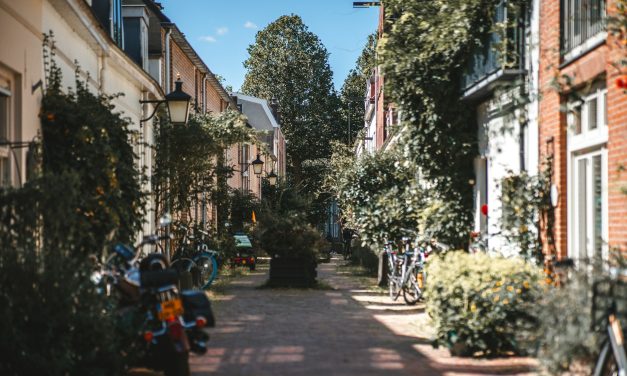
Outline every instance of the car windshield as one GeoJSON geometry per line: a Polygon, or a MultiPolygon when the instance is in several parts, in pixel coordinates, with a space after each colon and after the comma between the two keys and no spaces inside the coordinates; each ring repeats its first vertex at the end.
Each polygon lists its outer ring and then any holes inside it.
{"type": "Polygon", "coordinates": [[[236,243],[236,247],[239,248],[252,248],[252,244],[249,238],[245,235],[234,235],[234,236],[236,243]]]}

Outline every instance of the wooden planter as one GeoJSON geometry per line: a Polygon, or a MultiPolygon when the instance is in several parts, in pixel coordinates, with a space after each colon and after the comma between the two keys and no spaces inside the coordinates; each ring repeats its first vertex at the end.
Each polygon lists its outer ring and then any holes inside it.
{"type": "Polygon", "coordinates": [[[296,258],[272,258],[270,265],[270,275],[268,283],[270,286],[281,287],[312,287],[316,282],[317,273],[316,269],[317,265],[315,261],[296,258]]]}

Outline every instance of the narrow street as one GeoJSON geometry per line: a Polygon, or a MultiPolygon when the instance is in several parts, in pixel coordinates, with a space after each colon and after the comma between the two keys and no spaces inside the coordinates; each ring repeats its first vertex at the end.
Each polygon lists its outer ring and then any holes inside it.
{"type": "Polygon", "coordinates": [[[338,267],[339,259],[327,264],[319,264],[318,278],[326,288],[315,290],[278,289],[261,288],[267,277],[267,265],[260,265],[256,273],[231,281],[213,302],[218,326],[212,330],[208,353],[203,356],[192,356],[190,360],[193,375],[398,375],[529,374],[534,363],[531,359],[518,358],[483,360],[451,358],[446,350],[434,350],[430,344],[428,320],[422,305],[409,307],[400,302],[393,302],[381,292],[363,288],[367,279],[353,277],[338,267]]]}

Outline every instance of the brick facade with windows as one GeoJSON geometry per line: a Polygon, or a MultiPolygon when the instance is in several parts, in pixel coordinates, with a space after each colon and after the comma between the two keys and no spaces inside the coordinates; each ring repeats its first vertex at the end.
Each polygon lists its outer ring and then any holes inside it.
{"type": "Polygon", "coordinates": [[[553,153],[553,182],[558,188],[559,198],[555,213],[554,231],[555,251],[559,257],[583,258],[600,255],[606,258],[610,249],[627,246],[627,196],[622,190],[627,184],[627,173],[622,170],[627,161],[627,95],[614,84],[618,72],[613,65],[625,51],[617,51],[613,42],[601,26],[606,7],[612,10],[611,1],[592,0],[583,8],[583,3],[566,0],[542,0],[540,12],[540,63],[539,149],[542,158],[553,153]],[[555,82],[562,82],[561,89],[556,88],[555,82]]]}

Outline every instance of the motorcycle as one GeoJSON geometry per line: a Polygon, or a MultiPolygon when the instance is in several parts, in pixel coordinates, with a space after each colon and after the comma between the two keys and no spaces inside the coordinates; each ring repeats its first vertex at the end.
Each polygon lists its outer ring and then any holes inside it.
{"type": "Polygon", "coordinates": [[[142,318],[141,331],[146,355],[142,362],[150,368],[163,371],[166,376],[189,376],[188,356],[190,351],[203,355],[207,350],[208,335],[202,328],[215,326],[215,322],[208,297],[202,291],[186,290],[178,292],[178,272],[168,268],[168,261],[165,256],[159,253],[153,253],[140,260],[140,249],[146,245],[153,245],[166,238],[153,235],[146,237],[135,249],[123,244],[116,245],[107,261],[96,270],[92,276],[92,280],[101,286],[102,292],[110,295],[116,290],[121,309],[138,311],[142,318]]]}

